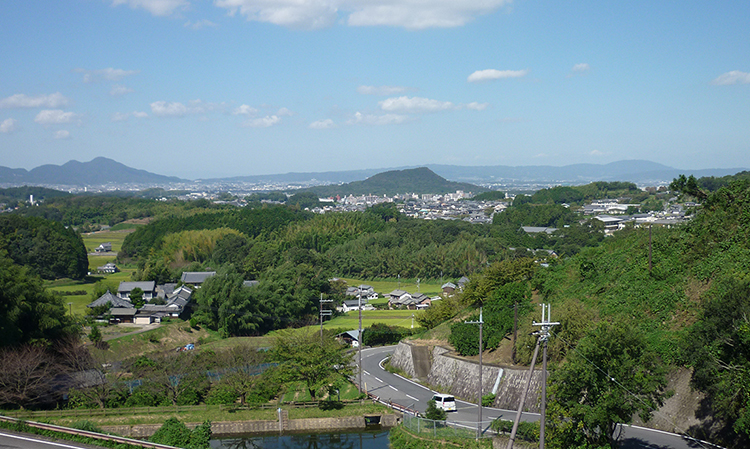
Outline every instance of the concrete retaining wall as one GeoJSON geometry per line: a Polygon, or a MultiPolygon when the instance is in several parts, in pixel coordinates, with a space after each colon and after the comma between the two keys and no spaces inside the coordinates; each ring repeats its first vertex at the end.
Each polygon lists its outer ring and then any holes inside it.
{"type": "MultiPolygon", "coordinates": [[[[294,419],[284,420],[283,432],[309,432],[335,430],[362,430],[366,428],[364,416],[353,416],[349,417],[329,418],[294,419]]],[[[279,421],[265,421],[211,422],[212,432],[216,435],[231,435],[248,434],[279,433],[279,421]]],[[[126,437],[139,438],[146,438],[151,436],[162,426],[159,424],[102,426],[103,431],[126,437]]],[[[381,427],[390,428],[396,426],[400,420],[396,414],[381,415],[381,427]]],[[[186,423],[187,427],[193,428],[201,423],[186,423]]]]}
{"type": "MultiPolygon", "coordinates": [[[[435,347],[432,352],[432,361],[429,372],[426,378],[427,383],[461,398],[476,402],[477,396],[479,373],[478,363],[467,361],[451,355],[448,349],[441,347],[435,347]]],[[[494,407],[513,410],[517,409],[524,388],[528,379],[528,369],[520,369],[483,364],[482,371],[482,387],[483,395],[491,393],[502,369],[502,375],[499,382],[494,407]]],[[[414,368],[416,362],[413,356],[414,348],[410,343],[400,342],[391,360],[392,365],[403,370],[413,377],[417,377],[414,368]]],[[[541,370],[535,370],[532,376],[532,380],[524,411],[538,412],[541,387],[541,370]]]]}

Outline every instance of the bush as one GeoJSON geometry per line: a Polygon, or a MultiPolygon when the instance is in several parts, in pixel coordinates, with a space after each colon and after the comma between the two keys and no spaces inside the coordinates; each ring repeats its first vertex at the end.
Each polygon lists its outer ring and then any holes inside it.
{"type": "Polygon", "coordinates": [[[85,431],[100,433],[104,433],[103,430],[98,427],[90,421],[86,420],[81,420],[83,421],[78,421],[71,424],[71,427],[77,429],[85,431]]]}
{"type": "Polygon", "coordinates": [[[482,396],[482,406],[485,407],[491,407],[495,401],[496,395],[492,393],[482,396]]]}
{"type": "Polygon", "coordinates": [[[206,449],[210,447],[209,443],[212,435],[210,421],[206,421],[201,424],[191,431],[181,422],[175,418],[168,418],[162,426],[149,440],[153,442],[187,449],[206,449]]]}
{"type": "Polygon", "coordinates": [[[424,417],[431,420],[439,421],[443,421],[447,419],[447,414],[445,410],[437,408],[434,400],[429,400],[427,409],[425,412],[424,417]]]}
{"type": "MultiPolygon", "coordinates": [[[[532,442],[538,442],[539,438],[539,422],[520,422],[517,431],[516,439],[532,442]]],[[[491,425],[491,429],[499,433],[501,432],[511,434],[514,423],[515,422],[498,418],[491,425]]]]}
{"type": "Polygon", "coordinates": [[[224,384],[215,384],[207,394],[205,402],[210,405],[228,405],[233,404],[237,401],[238,395],[236,391],[231,386],[224,384]]]}

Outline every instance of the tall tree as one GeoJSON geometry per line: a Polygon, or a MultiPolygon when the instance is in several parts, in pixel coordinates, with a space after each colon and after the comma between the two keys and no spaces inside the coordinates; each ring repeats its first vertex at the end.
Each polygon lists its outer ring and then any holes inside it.
{"type": "Polygon", "coordinates": [[[649,349],[646,341],[641,333],[629,326],[603,322],[588,336],[581,341],[564,365],[550,376],[552,403],[548,406],[547,414],[552,440],[550,446],[562,448],[617,448],[619,443],[618,423],[630,423],[637,412],[645,422],[653,411],[661,404],[666,383],[664,371],[656,356],[649,349]]]}
{"type": "Polygon", "coordinates": [[[0,347],[16,345],[26,343],[41,343],[46,344],[65,336],[75,334],[77,329],[67,312],[66,308],[61,297],[55,295],[45,290],[40,279],[30,274],[27,268],[16,265],[7,257],[7,253],[0,249],[0,336],[0,347]]]}
{"type": "Polygon", "coordinates": [[[329,337],[322,342],[316,332],[281,332],[277,338],[270,357],[280,363],[280,368],[287,379],[305,382],[312,399],[315,400],[321,390],[328,385],[334,385],[354,373],[351,367],[352,354],[347,352],[348,347],[329,337]]]}

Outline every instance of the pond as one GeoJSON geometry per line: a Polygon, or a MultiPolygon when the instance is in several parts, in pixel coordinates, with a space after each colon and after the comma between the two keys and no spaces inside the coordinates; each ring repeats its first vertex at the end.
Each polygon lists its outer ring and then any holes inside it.
{"type": "Polygon", "coordinates": [[[252,436],[237,436],[212,440],[210,445],[214,449],[295,449],[299,448],[306,449],[388,449],[388,430],[383,430],[346,433],[339,432],[331,433],[297,434],[252,436]]]}

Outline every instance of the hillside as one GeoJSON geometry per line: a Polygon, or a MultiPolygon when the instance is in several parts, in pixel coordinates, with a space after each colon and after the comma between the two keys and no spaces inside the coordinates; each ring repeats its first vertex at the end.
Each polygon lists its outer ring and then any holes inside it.
{"type": "Polygon", "coordinates": [[[320,186],[304,190],[313,192],[322,197],[371,194],[376,195],[391,195],[407,193],[428,193],[437,194],[452,193],[459,190],[469,192],[483,192],[489,189],[476,185],[449,181],[425,167],[420,168],[388,171],[374,175],[364,180],[335,186],[320,186]]]}

